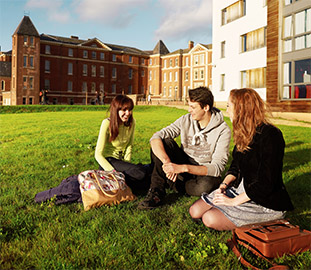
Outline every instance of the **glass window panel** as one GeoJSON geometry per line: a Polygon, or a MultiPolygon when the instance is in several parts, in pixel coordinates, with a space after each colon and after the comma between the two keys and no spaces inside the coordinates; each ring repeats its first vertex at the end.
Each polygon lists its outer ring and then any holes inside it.
{"type": "Polygon", "coordinates": [[[303,12],[296,13],[295,16],[295,35],[300,34],[304,32],[305,32],[305,11],[301,11],[303,12]]]}
{"type": "Polygon", "coordinates": [[[283,84],[290,84],[291,82],[291,62],[287,63],[284,63],[283,68],[283,84]]]}
{"type": "Polygon", "coordinates": [[[295,61],[295,83],[303,83],[304,81],[304,74],[310,74],[311,66],[311,59],[304,59],[306,60],[295,61]]]}
{"type": "Polygon", "coordinates": [[[303,36],[295,38],[295,49],[297,50],[305,48],[305,36],[303,36]]]}
{"type": "Polygon", "coordinates": [[[306,47],[309,48],[311,47],[311,34],[307,34],[309,35],[306,35],[306,47]]]}
{"type": "Polygon", "coordinates": [[[306,29],[307,33],[309,31],[311,31],[311,9],[309,8],[306,12],[306,29]]]}
{"type": "Polygon", "coordinates": [[[292,40],[285,40],[284,42],[284,46],[283,51],[286,52],[291,52],[292,50],[292,40]]]}
{"type": "Polygon", "coordinates": [[[283,32],[284,37],[288,37],[292,36],[292,16],[287,16],[289,17],[285,17],[284,20],[284,34],[283,32]]]}

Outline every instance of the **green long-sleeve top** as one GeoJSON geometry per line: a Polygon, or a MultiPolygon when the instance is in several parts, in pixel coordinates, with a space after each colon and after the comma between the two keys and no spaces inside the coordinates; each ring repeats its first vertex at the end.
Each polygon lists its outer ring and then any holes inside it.
{"type": "Polygon", "coordinates": [[[132,127],[124,126],[122,123],[119,127],[119,133],[117,137],[114,141],[110,142],[109,140],[110,136],[109,127],[110,119],[104,119],[101,125],[96,147],[95,152],[95,159],[100,165],[103,169],[108,171],[114,169],[112,165],[109,163],[105,157],[113,157],[117,159],[124,160],[130,162],[131,158],[133,141],[134,141],[135,120],[133,119],[132,127]]]}

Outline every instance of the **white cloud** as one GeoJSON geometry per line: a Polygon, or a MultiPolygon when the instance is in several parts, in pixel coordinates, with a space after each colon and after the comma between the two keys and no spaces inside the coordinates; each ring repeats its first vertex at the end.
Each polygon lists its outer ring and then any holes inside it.
{"type": "Polygon", "coordinates": [[[73,4],[76,12],[82,20],[87,21],[92,20],[105,23],[110,26],[117,27],[124,27],[128,25],[133,19],[136,15],[137,10],[142,8],[151,0],[88,0],[74,0],[73,4]]]}
{"type": "Polygon", "coordinates": [[[212,23],[212,0],[159,0],[159,3],[164,10],[164,15],[163,15],[161,24],[155,32],[156,39],[171,40],[178,40],[182,39],[187,40],[192,40],[202,36],[206,37],[211,36],[211,32],[209,32],[210,27],[212,23]]]}
{"type": "Polygon", "coordinates": [[[33,9],[42,9],[46,11],[48,19],[51,21],[55,21],[61,23],[65,23],[69,21],[70,19],[70,14],[68,11],[64,10],[64,1],[62,0],[52,0],[54,1],[46,0],[28,0],[25,6],[26,8],[33,9]]]}

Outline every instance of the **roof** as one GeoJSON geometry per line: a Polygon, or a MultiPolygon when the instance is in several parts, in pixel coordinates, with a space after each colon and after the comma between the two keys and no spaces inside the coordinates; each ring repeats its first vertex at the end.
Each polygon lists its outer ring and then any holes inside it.
{"type": "Polygon", "coordinates": [[[8,62],[0,61],[0,76],[3,77],[11,77],[11,62],[8,62]]]}
{"type": "Polygon", "coordinates": [[[17,34],[24,35],[35,36],[39,36],[39,34],[31,20],[28,16],[24,16],[22,20],[15,31],[13,35],[17,34]]]}
{"type": "Polygon", "coordinates": [[[67,44],[79,46],[87,46],[88,42],[96,42],[100,44],[102,46],[112,50],[113,51],[118,51],[122,53],[135,54],[145,55],[148,53],[146,52],[141,50],[133,47],[126,46],[113,44],[105,43],[102,42],[96,38],[85,40],[80,39],[76,37],[64,37],[52,35],[45,34],[41,34],[40,36],[40,40],[42,40],[61,43],[63,44],[67,44]]]}
{"type": "Polygon", "coordinates": [[[158,40],[160,41],[158,42],[153,50],[153,54],[161,54],[159,55],[168,54],[169,52],[169,51],[165,45],[162,40],[158,40]]]}

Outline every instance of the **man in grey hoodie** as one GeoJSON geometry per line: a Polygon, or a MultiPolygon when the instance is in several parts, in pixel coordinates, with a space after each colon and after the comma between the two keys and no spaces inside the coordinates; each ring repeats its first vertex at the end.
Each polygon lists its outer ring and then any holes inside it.
{"type": "Polygon", "coordinates": [[[204,192],[209,193],[218,187],[221,182],[221,175],[228,160],[231,131],[228,125],[224,122],[222,113],[217,109],[213,107],[214,99],[212,92],[207,87],[199,87],[189,91],[189,113],[184,115],[168,126],[155,133],[150,139],[151,149],[151,156],[154,166],[151,178],[151,183],[150,188],[146,197],[138,206],[139,209],[151,209],[159,206],[165,195],[165,190],[167,186],[179,192],[194,196],[199,196],[204,192]],[[181,137],[181,147],[178,146],[174,139],[180,135],[181,137]]]}

